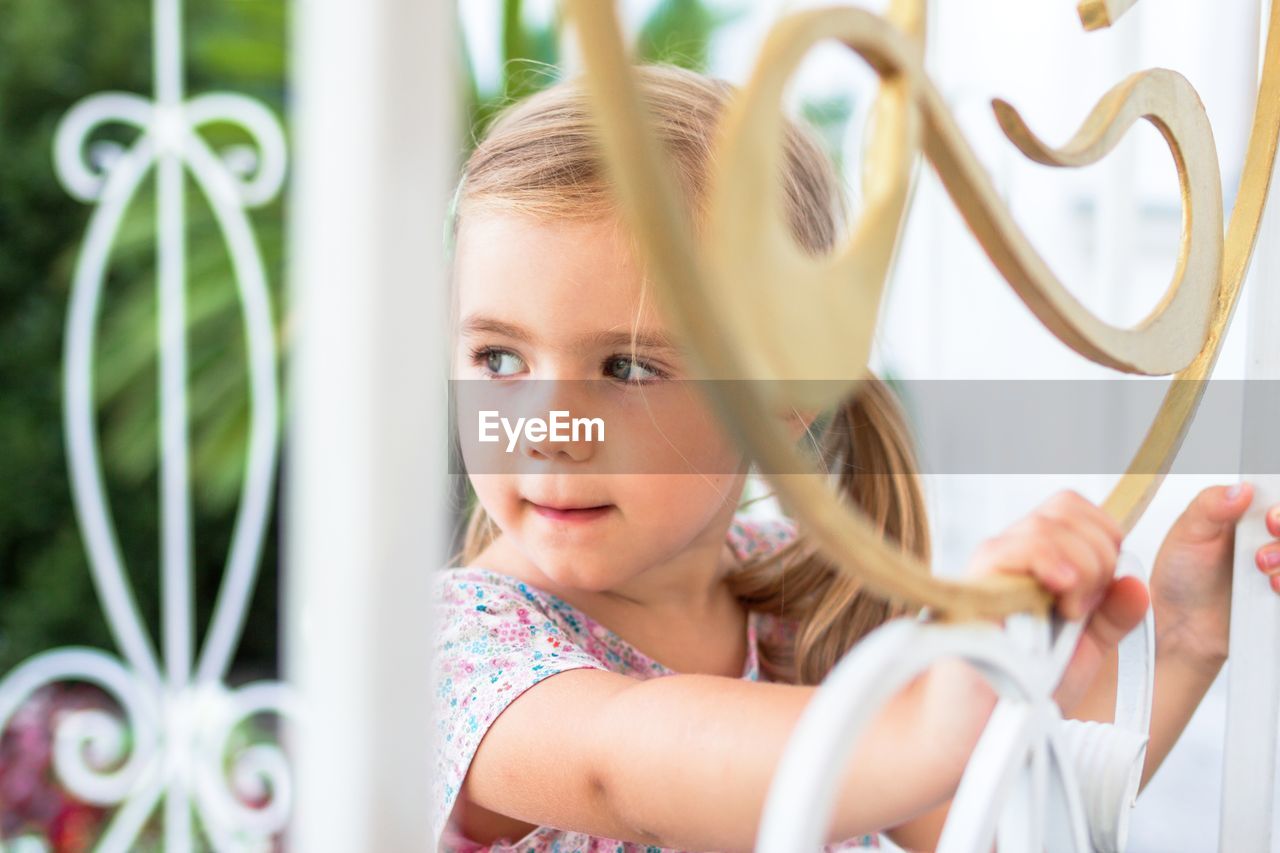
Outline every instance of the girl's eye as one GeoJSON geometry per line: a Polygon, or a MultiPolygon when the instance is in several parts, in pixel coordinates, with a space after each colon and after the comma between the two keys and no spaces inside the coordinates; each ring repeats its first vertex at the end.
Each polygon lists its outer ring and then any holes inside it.
{"type": "MultiPolygon", "coordinates": [[[[605,360],[603,367],[605,372],[609,377],[627,384],[642,384],[659,379],[667,378],[667,374],[659,368],[642,361],[623,356],[615,356],[605,360]]],[[[471,353],[472,363],[482,368],[487,375],[493,377],[509,377],[517,374],[525,368],[523,359],[511,351],[489,346],[475,348],[471,353]]]]}
{"type": "Polygon", "coordinates": [[[482,367],[488,374],[496,376],[503,376],[512,375],[503,371],[504,366],[522,365],[522,360],[512,352],[491,347],[482,347],[472,351],[472,363],[482,367]]]}
{"type": "Polygon", "coordinates": [[[623,382],[634,384],[640,384],[658,379],[665,378],[666,374],[662,371],[641,361],[621,356],[615,356],[607,360],[604,366],[606,371],[610,376],[623,382]]]}

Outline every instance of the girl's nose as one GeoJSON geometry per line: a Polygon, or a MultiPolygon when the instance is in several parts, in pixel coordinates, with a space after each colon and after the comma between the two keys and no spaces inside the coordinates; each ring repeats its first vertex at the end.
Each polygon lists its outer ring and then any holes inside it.
{"type": "MultiPolygon", "coordinates": [[[[587,393],[589,380],[554,379],[550,380],[533,380],[525,386],[531,390],[536,387],[536,417],[526,421],[519,440],[519,452],[528,458],[546,461],[581,462],[590,459],[604,438],[604,422],[602,417],[592,415],[586,403],[591,395],[587,393]]],[[[525,411],[534,414],[526,405],[525,411]]]]}
{"type": "Polygon", "coordinates": [[[585,462],[595,453],[591,442],[580,440],[553,440],[549,437],[538,440],[531,438],[527,432],[520,440],[520,452],[529,458],[543,461],[585,462]]]}

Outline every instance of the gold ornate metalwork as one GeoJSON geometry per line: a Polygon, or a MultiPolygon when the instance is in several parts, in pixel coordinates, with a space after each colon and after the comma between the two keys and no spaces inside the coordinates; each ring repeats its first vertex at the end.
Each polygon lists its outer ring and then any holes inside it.
{"type": "MultiPolygon", "coordinates": [[[[993,578],[967,584],[942,579],[883,540],[864,516],[813,474],[781,473],[807,470],[779,420],[758,413],[827,407],[856,391],[865,371],[880,300],[908,205],[910,171],[916,154],[923,150],[973,234],[1021,299],[1051,332],[1086,358],[1120,371],[1193,380],[1208,379],[1234,309],[1257,235],[1280,133],[1280,4],[1273,5],[1252,133],[1225,243],[1217,152],[1205,110],[1191,83],[1174,71],[1151,69],[1133,74],[1102,97],[1070,142],[1056,150],[1039,141],[1009,104],[994,101],[995,114],[1009,139],[1029,158],[1047,165],[1078,168],[1103,158],[1140,117],[1154,124],[1169,145],[1181,184],[1184,224],[1177,267],[1164,297],[1149,316],[1132,328],[1112,327],[1088,311],[1054,275],[1014,220],[923,67],[923,1],[896,0],[884,17],[852,6],[812,10],[785,17],[771,31],[749,81],[729,109],[715,156],[706,234],[698,243],[632,80],[612,3],[599,0],[565,0],[579,31],[587,77],[610,169],[674,326],[688,343],[696,372],[709,379],[820,379],[829,381],[709,383],[712,403],[770,480],[784,508],[800,520],[821,549],[878,595],[926,606],[952,619],[998,617],[1021,611],[1045,612],[1050,596],[1029,578],[993,578]],[[782,218],[776,181],[780,153],[782,92],[789,75],[815,41],[836,38],[862,57],[882,78],[863,179],[866,208],[847,242],[824,259],[809,258],[794,244],[782,218]],[[713,326],[721,332],[714,341],[699,331],[713,326]]],[[[1148,506],[1179,448],[1203,392],[1203,383],[1179,381],[1172,385],[1132,463],[1103,506],[1128,531],[1148,506]]],[[[1082,0],[1079,7],[1086,29],[1108,25],[1135,0],[1082,0]]]]}
{"type": "Polygon", "coordinates": [[[1090,31],[1109,27],[1122,15],[1136,4],[1137,0],[1080,0],[1077,7],[1080,19],[1085,29],[1090,31]]]}

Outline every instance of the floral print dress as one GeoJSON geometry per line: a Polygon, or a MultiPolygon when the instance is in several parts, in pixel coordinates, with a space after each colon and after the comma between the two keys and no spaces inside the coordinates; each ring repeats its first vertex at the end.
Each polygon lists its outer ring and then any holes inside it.
{"type": "MultiPolygon", "coordinates": [[[[520,839],[481,844],[465,838],[449,819],[471,760],[493,720],[519,695],[548,676],[576,668],[604,669],[642,679],[672,675],[673,671],[644,654],[603,625],[555,595],[481,566],[444,569],[436,579],[437,616],[435,703],[436,744],[433,832],[440,853],[547,853],[595,853],[600,850],[621,853],[668,853],[665,849],[541,825],[520,839]]],[[[795,538],[795,523],[783,517],[754,517],[739,511],[731,523],[727,541],[740,562],[771,553],[795,538]]],[[[758,646],[761,636],[783,639],[793,635],[794,626],[778,618],[753,611],[748,614],[748,656],[741,678],[761,681],[758,646]]],[[[866,836],[826,847],[828,851],[879,848],[876,837],[866,836]]]]}

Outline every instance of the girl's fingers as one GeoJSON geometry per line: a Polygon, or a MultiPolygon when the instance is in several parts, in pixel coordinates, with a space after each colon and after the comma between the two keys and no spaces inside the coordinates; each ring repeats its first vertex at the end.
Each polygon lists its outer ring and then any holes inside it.
{"type": "MultiPolygon", "coordinates": [[[[1255,556],[1255,562],[1259,570],[1270,576],[1270,586],[1274,592],[1280,593],[1280,542],[1274,542],[1259,548],[1255,556]]],[[[1269,509],[1266,515],[1266,526],[1269,533],[1273,536],[1280,537],[1280,504],[1276,504],[1269,509]]]]}
{"type": "Polygon", "coordinates": [[[1125,535],[1119,523],[1104,509],[1074,490],[1065,490],[1056,494],[1045,503],[1045,510],[1055,515],[1060,514],[1079,518],[1091,522],[1104,532],[1118,551],[1125,535]]]}
{"type": "Polygon", "coordinates": [[[1101,649],[1108,651],[1117,647],[1120,641],[1141,621],[1149,605],[1149,596],[1145,584],[1138,578],[1129,576],[1118,579],[1109,584],[1104,598],[1089,620],[1087,631],[1101,649]]]}
{"type": "Polygon", "coordinates": [[[1006,573],[1030,573],[1048,590],[1059,596],[1078,586],[1081,571],[1065,553],[1059,550],[1057,541],[1054,537],[1046,535],[1035,536],[1010,532],[983,542],[974,554],[973,563],[987,571],[1006,573]]]}
{"type": "Polygon", "coordinates": [[[1087,541],[1066,524],[1041,517],[1027,519],[1005,534],[983,542],[975,554],[973,562],[989,571],[1030,574],[1056,597],[1056,608],[1067,619],[1078,619],[1087,614],[1101,597],[1114,571],[1114,563],[1104,564],[1087,541]]]}
{"type": "Polygon", "coordinates": [[[1264,546],[1257,551],[1255,562],[1260,570],[1269,575],[1270,585],[1274,592],[1280,593],[1280,543],[1273,543],[1270,545],[1264,546]]]}
{"type": "Polygon", "coordinates": [[[1063,491],[1055,495],[1031,515],[1016,524],[1003,534],[983,542],[970,563],[983,572],[1030,572],[1046,589],[1055,594],[1057,610],[1068,619],[1082,619],[1101,602],[1113,578],[1123,533],[1118,523],[1101,508],[1074,491],[1063,491]]]}
{"type": "Polygon", "coordinates": [[[1022,566],[1029,566],[1032,574],[1048,589],[1056,595],[1056,608],[1067,619],[1079,619],[1087,613],[1090,599],[1097,594],[1097,578],[1101,575],[1090,547],[1072,533],[1042,536],[1034,539],[1022,540],[1025,557],[1022,566]]]}
{"type": "Polygon", "coordinates": [[[1098,523],[1096,515],[1081,511],[1078,507],[1058,516],[1062,509],[1045,510],[1046,514],[1038,525],[1045,538],[1052,539],[1057,546],[1080,571],[1077,583],[1063,595],[1059,610],[1069,618],[1080,618],[1098,604],[1114,574],[1118,552],[1108,531],[1098,523]]]}
{"type": "Polygon", "coordinates": [[[1060,609],[1064,616],[1073,619],[1082,618],[1100,599],[1114,572],[1114,558],[1109,563],[1098,555],[1089,541],[1076,532],[1074,528],[1063,525],[1057,536],[1058,551],[1067,555],[1068,559],[1078,570],[1077,582],[1060,597],[1060,609]]]}
{"type": "Polygon", "coordinates": [[[1258,549],[1255,562],[1259,569],[1265,573],[1272,574],[1280,570],[1280,543],[1271,543],[1258,549]]]}
{"type": "Polygon", "coordinates": [[[1086,517],[1078,513],[1059,516],[1052,516],[1068,527],[1076,536],[1068,538],[1082,540],[1092,548],[1093,564],[1096,568],[1098,577],[1090,575],[1089,582],[1096,587],[1104,586],[1114,573],[1114,568],[1118,560],[1119,549],[1110,532],[1104,525],[1100,525],[1095,517],[1086,517]],[[1101,578],[1104,573],[1106,578],[1101,578]]]}
{"type": "Polygon", "coordinates": [[[1084,570],[1077,589],[1067,595],[1060,610],[1071,618],[1078,618],[1097,607],[1113,577],[1124,533],[1118,522],[1101,507],[1093,503],[1075,491],[1068,490],[1058,493],[1045,503],[1040,512],[1057,522],[1061,545],[1084,570]],[[1081,553],[1081,548],[1088,548],[1092,552],[1087,556],[1081,553]]]}
{"type": "Polygon", "coordinates": [[[1081,572],[1078,566],[1066,559],[1057,551],[1041,547],[1031,556],[1029,564],[1031,573],[1042,585],[1055,594],[1055,607],[1065,618],[1076,619],[1083,615],[1083,602],[1081,592],[1081,572]]]}

